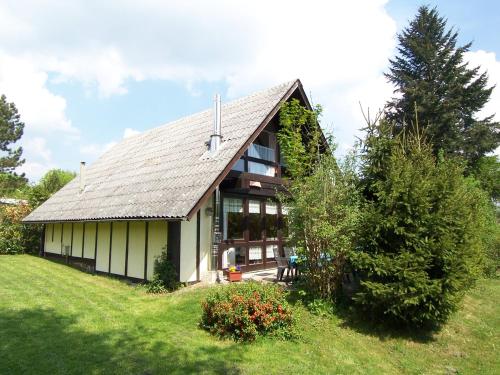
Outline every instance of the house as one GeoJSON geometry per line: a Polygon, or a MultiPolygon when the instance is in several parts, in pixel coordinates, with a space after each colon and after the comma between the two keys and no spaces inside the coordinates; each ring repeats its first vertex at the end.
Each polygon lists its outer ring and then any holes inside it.
{"type": "Polygon", "coordinates": [[[24,205],[28,204],[28,201],[23,199],[9,198],[0,198],[0,206],[15,206],[24,205]]]}
{"type": "Polygon", "coordinates": [[[70,260],[87,262],[95,267],[96,272],[143,280],[152,278],[155,258],[165,249],[182,282],[193,282],[214,278],[214,272],[230,265],[239,265],[244,270],[253,270],[275,266],[274,253],[282,249],[285,236],[286,210],[276,199],[276,191],[283,187],[282,172],[285,167],[281,159],[276,134],[279,125],[278,112],[283,102],[295,98],[310,107],[300,80],[295,80],[222,105],[216,99],[214,109],[192,115],[123,140],[87,168],[83,163],[79,175],[23,220],[27,223],[40,223],[44,225],[43,252],[47,255],[67,255],[70,260]]]}

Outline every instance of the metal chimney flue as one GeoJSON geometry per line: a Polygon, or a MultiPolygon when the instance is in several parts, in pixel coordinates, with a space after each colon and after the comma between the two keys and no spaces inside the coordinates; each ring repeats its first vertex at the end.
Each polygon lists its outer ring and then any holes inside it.
{"type": "Polygon", "coordinates": [[[81,163],[80,161],[80,176],[79,174],[80,182],[80,193],[82,193],[84,191],[86,182],[85,181],[85,175],[86,163],[82,161],[81,163]]]}
{"type": "Polygon", "coordinates": [[[210,140],[210,150],[212,153],[217,151],[219,149],[221,140],[221,99],[219,94],[216,94],[214,98],[214,116],[213,133],[210,140]]]}

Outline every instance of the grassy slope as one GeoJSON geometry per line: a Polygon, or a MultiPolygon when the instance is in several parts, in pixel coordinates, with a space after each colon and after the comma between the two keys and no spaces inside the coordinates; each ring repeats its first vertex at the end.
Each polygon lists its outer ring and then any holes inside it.
{"type": "Polygon", "coordinates": [[[300,317],[299,327],[304,337],[301,342],[279,342],[266,339],[247,345],[218,341],[197,327],[200,311],[199,303],[207,288],[186,289],[169,296],[148,296],[140,289],[109,278],[89,275],[59,264],[29,256],[0,256],[0,374],[135,373],[140,374],[163,373],[288,373],[427,373],[500,373],[500,362],[495,349],[499,347],[500,313],[500,280],[483,280],[465,299],[463,308],[441,332],[431,339],[416,339],[377,334],[374,330],[355,325],[347,325],[339,319],[316,318],[297,306],[300,317]]]}

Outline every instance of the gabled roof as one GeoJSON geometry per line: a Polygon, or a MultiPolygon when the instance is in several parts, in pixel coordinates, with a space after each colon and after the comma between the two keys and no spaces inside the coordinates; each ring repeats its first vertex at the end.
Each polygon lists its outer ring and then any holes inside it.
{"type": "Polygon", "coordinates": [[[222,105],[221,111],[222,139],[220,148],[213,156],[208,153],[206,144],[213,130],[213,110],[207,110],[172,122],[126,139],[109,150],[94,163],[86,168],[85,176],[86,186],[84,192],[80,193],[78,176],[25,218],[23,222],[42,222],[153,218],[174,219],[191,218],[195,210],[212,192],[215,187],[248,146],[277,112],[282,104],[298,89],[302,90],[300,80],[295,80],[222,105]]]}

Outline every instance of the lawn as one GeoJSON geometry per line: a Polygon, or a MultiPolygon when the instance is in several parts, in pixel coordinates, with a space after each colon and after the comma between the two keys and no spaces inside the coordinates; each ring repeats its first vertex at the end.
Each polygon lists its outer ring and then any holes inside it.
{"type": "Polygon", "coordinates": [[[200,313],[200,301],[207,291],[207,287],[190,287],[169,295],[161,296],[147,295],[144,290],[110,278],[90,275],[57,263],[31,256],[0,256],[0,374],[111,374],[240,373],[246,374],[323,373],[372,373],[376,374],[411,373],[474,373],[489,374],[500,373],[500,357],[496,351],[500,346],[500,280],[482,280],[466,297],[462,308],[441,332],[431,337],[397,334],[346,321],[339,317],[322,318],[312,315],[299,306],[294,307],[299,315],[299,328],[303,336],[299,342],[284,342],[267,339],[244,345],[216,339],[198,328],[200,313]]]}

